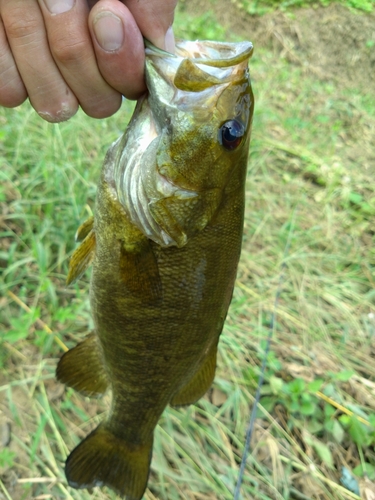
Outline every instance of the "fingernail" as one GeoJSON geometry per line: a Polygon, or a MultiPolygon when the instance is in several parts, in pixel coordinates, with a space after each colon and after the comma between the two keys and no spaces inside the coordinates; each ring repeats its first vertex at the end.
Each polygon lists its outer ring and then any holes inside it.
{"type": "Polygon", "coordinates": [[[75,1],[76,0],[44,0],[45,4],[47,8],[50,12],[52,14],[58,14],[69,11],[74,5],[75,1]]]}
{"type": "Polygon", "coordinates": [[[167,31],[164,37],[162,35],[158,37],[153,37],[149,39],[151,43],[153,43],[155,46],[160,48],[168,52],[173,53],[175,52],[175,42],[174,35],[172,27],[170,27],[167,31]]]}
{"type": "Polygon", "coordinates": [[[165,36],[165,40],[164,45],[165,45],[165,49],[167,52],[174,53],[175,51],[175,40],[173,30],[171,26],[167,31],[165,36]]]}
{"type": "Polygon", "coordinates": [[[124,40],[124,34],[123,25],[121,19],[109,11],[103,11],[98,13],[94,20],[93,29],[98,42],[102,49],[109,52],[120,49],[124,40]]]}

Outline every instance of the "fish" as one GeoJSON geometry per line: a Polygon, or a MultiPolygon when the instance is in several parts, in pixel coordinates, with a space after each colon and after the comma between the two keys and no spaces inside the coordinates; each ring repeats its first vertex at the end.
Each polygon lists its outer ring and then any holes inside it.
{"type": "Polygon", "coordinates": [[[56,374],[59,381],[87,396],[99,396],[110,390],[111,400],[108,415],[68,456],[65,467],[68,484],[74,488],[108,487],[127,500],[141,500],[147,486],[152,455],[154,430],[166,405],[183,406],[194,403],[208,391],[214,379],[218,344],[232,296],[241,249],[244,217],[245,185],[254,102],[248,65],[253,49],[251,42],[177,41],[173,55],[146,42],[145,74],[148,92],[138,100],[133,115],[123,136],[113,143],[106,154],[97,190],[95,214],[77,229],[76,241],[81,243],[70,259],[67,284],[75,283],[91,265],[90,300],[94,329],[84,340],[64,354],[58,363],[56,374]]]}

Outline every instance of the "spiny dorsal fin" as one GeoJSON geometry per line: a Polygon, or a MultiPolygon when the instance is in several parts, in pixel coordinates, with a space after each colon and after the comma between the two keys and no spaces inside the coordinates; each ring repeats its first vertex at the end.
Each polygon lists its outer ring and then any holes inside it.
{"type": "Polygon", "coordinates": [[[107,389],[109,384],[102,357],[101,351],[96,338],[94,334],[90,334],[86,339],[64,354],[57,365],[56,374],[58,380],[70,387],[87,396],[97,396],[103,394],[107,389]]]}
{"type": "Polygon", "coordinates": [[[96,429],[72,451],[66,462],[65,472],[69,485],[78,489],[99,486],[107,486],[127,500],[140,500],[146,490],[152,451],[152,438],[145,444],[128,443],[110,431],[110,421],[106,424],[101,425],[96,429]]]}
{"type": "Polygon", "coordinates": [[[91,264],[94,258],[95,252],[95,234],[93,230],[91,230],[80,245],[74,252],[72,256],[69,264],[69,268],[68,275],[66,280],[66,284],[69,285],[73,283],[81,277],[82,275],[91,264]]]}
{"type": "Polygon", "coordinates": [[[75,236],[75,242],[79,242],[83,241],[93,228],[94,222],[94,217],[90,216],[87,220],[80,225],[77,230],[75,236]]]}

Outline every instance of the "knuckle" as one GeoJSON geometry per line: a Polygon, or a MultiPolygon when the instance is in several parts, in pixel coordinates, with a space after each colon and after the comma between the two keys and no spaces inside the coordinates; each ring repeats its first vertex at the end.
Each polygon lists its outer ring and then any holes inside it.
{"type": "Polygon", "coordinates": [[[87,51],[87,42],[84,40],[74,40],[58,39],[50,40],[50,44],[51,50],[55,59],[56,60],[65,65],[79,61],[83,59],[87,51]]]}
{"type": "Polygon", "coordinates": [[[0,55],[0,105],[6,107],[15,107],[21,104],[27,99],[27,93],[23,83],[12,58],[8,50],[4,49],[0,55]]]}
{"type": "Polygon", "coordinates": [[[19,19],[13,18],[9,20],[5,26],[6,32],[9,39],[20,40],[28,39],[36,33],[37,33],[39,26],[37,20],[23,16],[21,15],[19,19]]]}

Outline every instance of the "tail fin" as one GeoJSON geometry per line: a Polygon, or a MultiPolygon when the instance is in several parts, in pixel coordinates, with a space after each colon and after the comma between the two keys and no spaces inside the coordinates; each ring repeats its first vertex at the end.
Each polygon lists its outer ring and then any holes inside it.
{"type": "Polygon", "coordinates": [[[118,494],[127,500],[140,500],[146,489],[152,452],[152,439],[148,443],[141,445],[133,445],[117,437],[102,424],[74,449],[67,459],[65,471],[69,485],[76,489],[106,486],[112,489],[118,494]]]}

